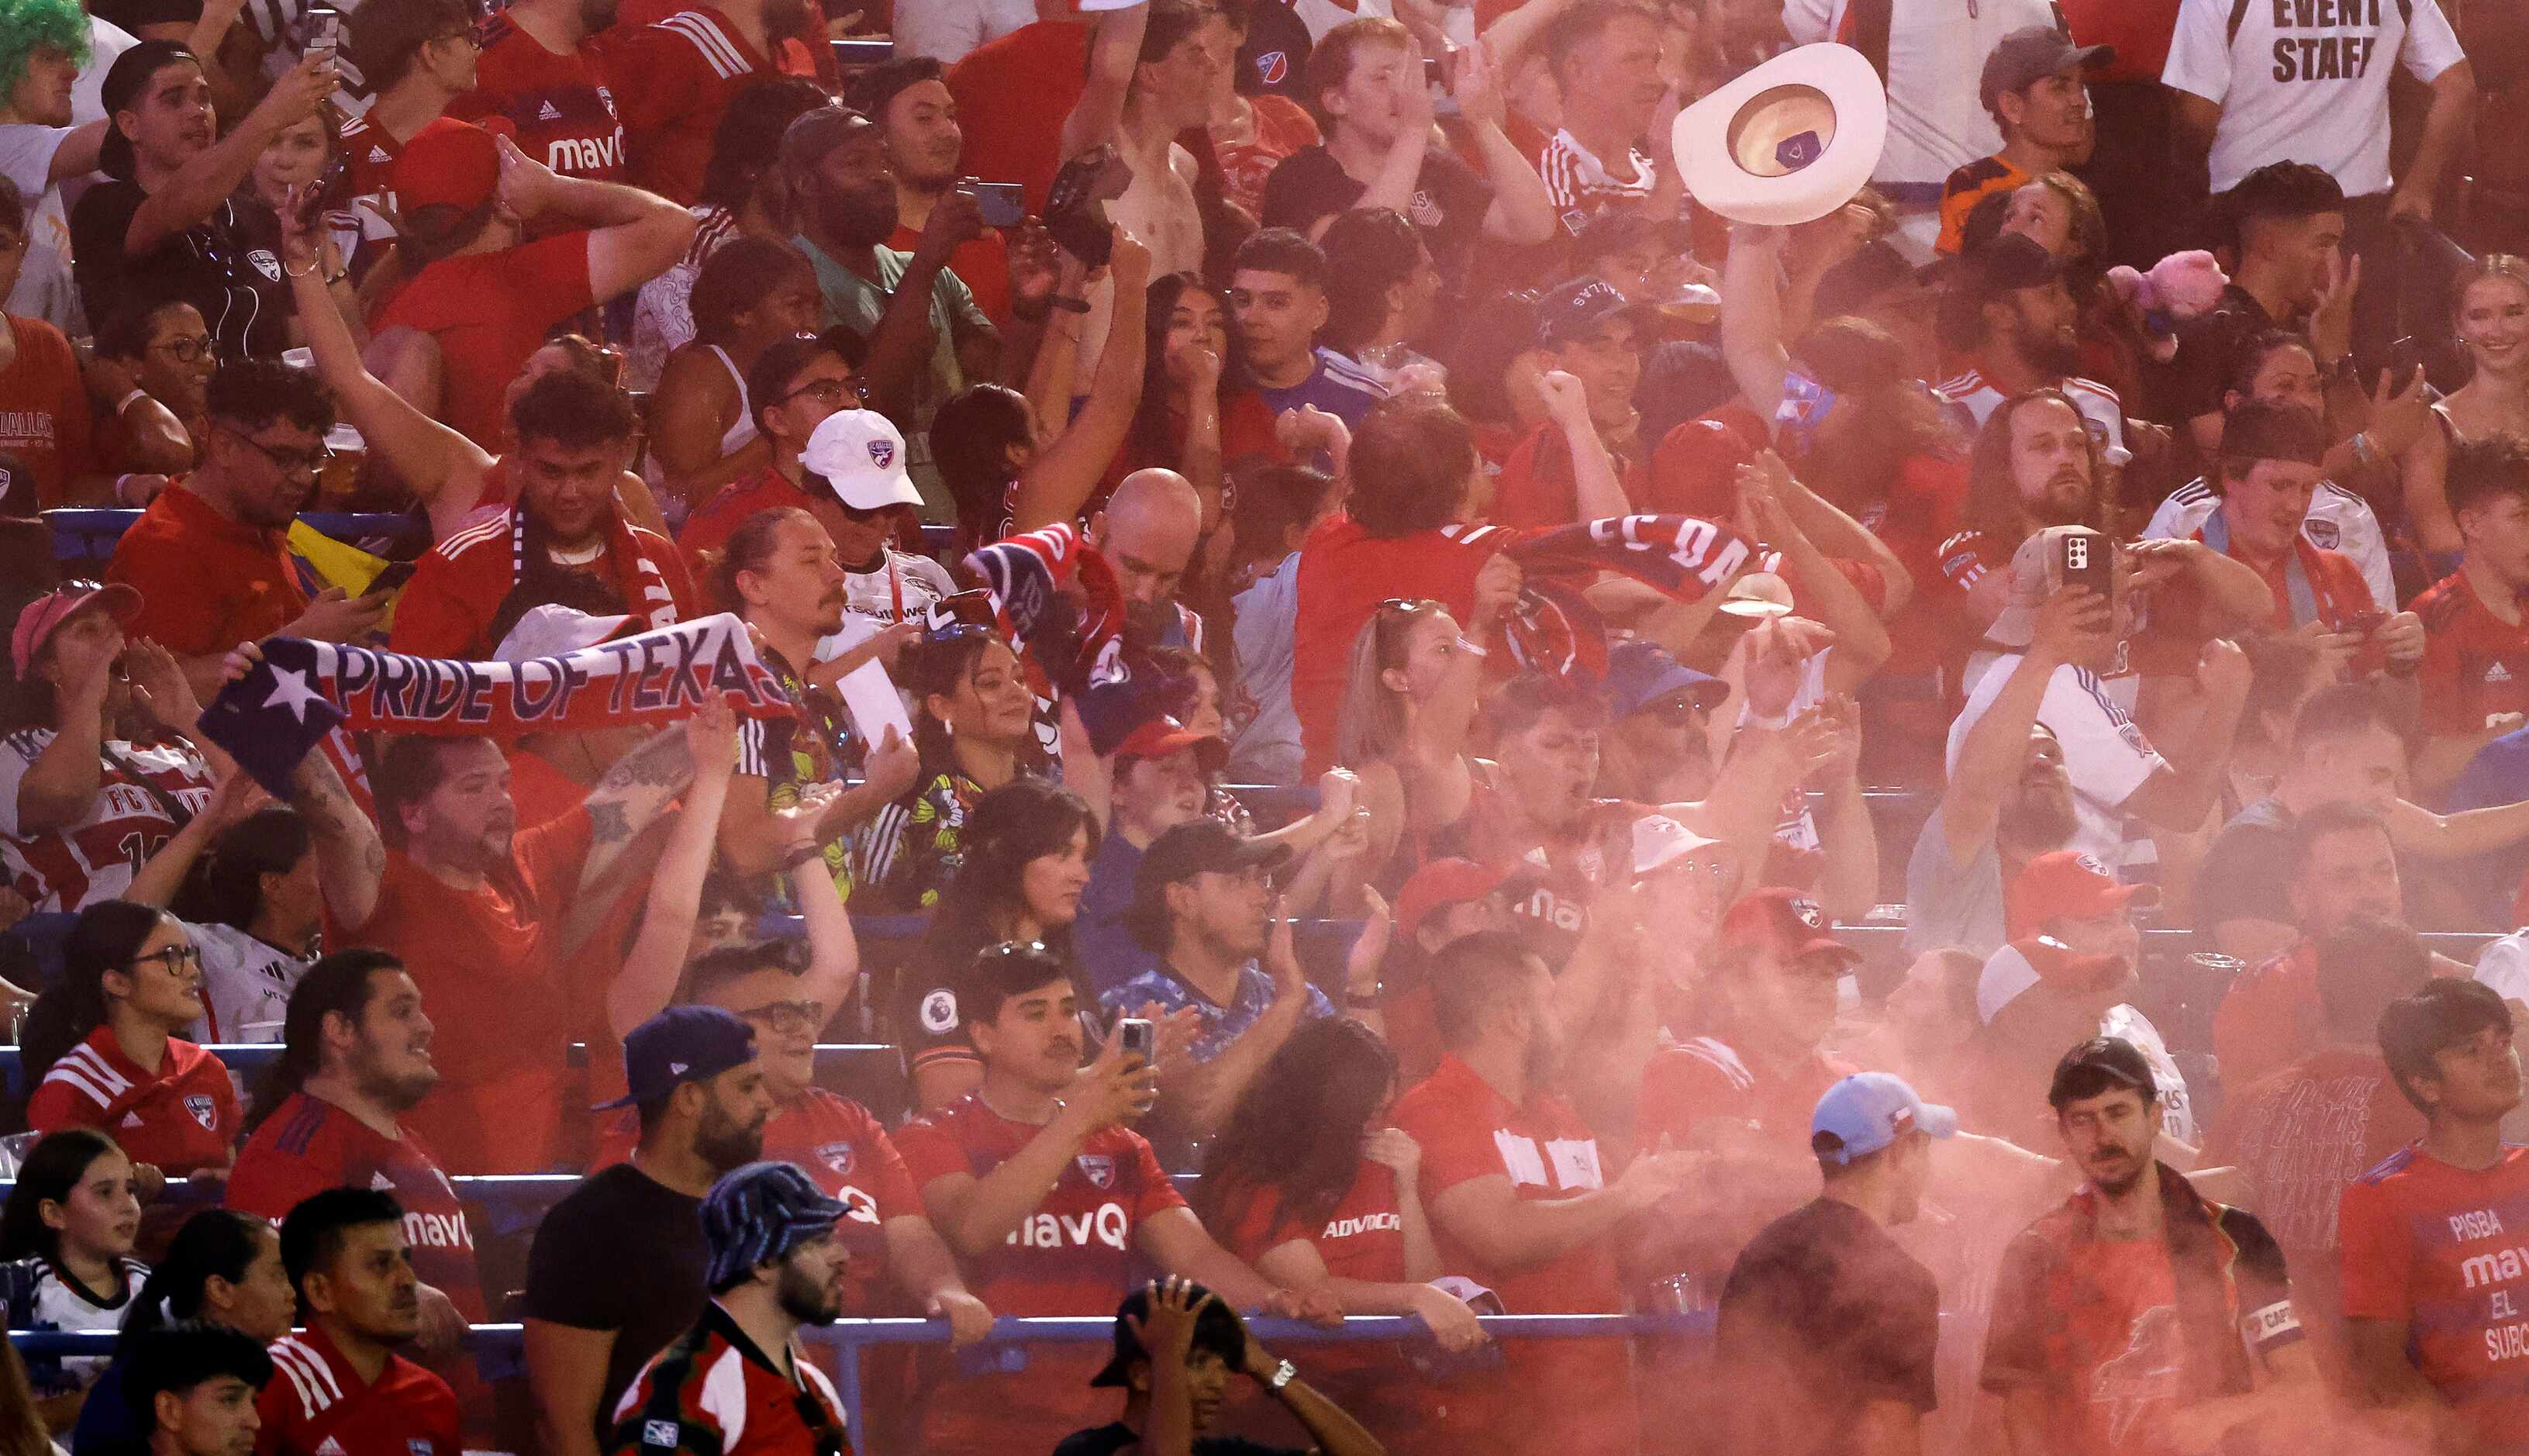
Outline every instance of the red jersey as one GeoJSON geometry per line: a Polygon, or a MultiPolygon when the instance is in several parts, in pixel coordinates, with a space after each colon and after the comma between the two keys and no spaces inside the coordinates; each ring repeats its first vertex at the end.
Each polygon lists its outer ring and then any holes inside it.
{"type": "Polygon", "coordinates": [[[591,232],[575,231],[550,236],[495,252],[448,257],[428,264],[389,300],[373,322],[377,331],[404,325],[434,337],[445,360],[442,420],[490,452],[499,452],[505,435],[504,395],[509,385],[557,325],[595,304],[588,258],[591,232]]]}
{"type": "Polygon", "coordinates": [[[2316,1052],[2322,1044],[2321,1011],[2316,989],[2316,953],[2314,942],[2303,940],[2289,950],[2234,978],[2216,1010],[2213,1025],[2214,1049],[2226,1080],[2235,1078],[2242,1089],[2316,1052]]]}
{"type": "MultiPolygon", "coordinates": [[[[1759,1074],[1754,1064],[1717,1038],[1699,1037],[1657,1051],[1644,1069],[1636,1129],[1638,1149],[1655,1150],[1665,1137],[1678,1149],[1710,1147],[1712,1139],[1702,1125],[1713,1117],[1755,1126],[1756,1145],[1801,1174],[1814,1161],[1808,1143],[1816,1104],[1833,1084],[1856,1069],[1821,1052],[1812,1052],[1787,1073],[1759,1074]]],[[[1727,1214],[1692,1230],[1685,1252],[1695,1271],[1717,1279],[1727,1273],[1736,1255],[1769,1222],[1800,1205],[1796,1198],[1780,1202],[1735,1199],[1727,1214]]]]}
{"type": "Polygon", "coordinates": [[[1859,513],[1860,523],[1882,538],[1912,577],[1917,591],[1906,609],[1889,623],[1895,650],[1883,673],[1921,674],[1963,661],[1967,646],[1978,634],[1964,615],[1964,592],[1982,569],[2008,566],[2009,552],[1981,565],[1966,541],[1984,539],[1964,529],[1968,477],[1964,462],[1947,457],[1918,455],[1906,459],[1885,502],[1859,513]]]}
{"type": "Polygon", "coordinates": [[[475,891],[458,890],[392,849],[374,912],[356,931],[356,942],[399,953],[439,1023],[432,1053],[442,1080],[407,1117],[459,1172],[515,1174],[548,1171],[560,1159],[566,1045],[572,1040],[572,1019],[556,945],[566,900],[577,891],[592,826],[584,810],[515,834],[507,872],[475,891]],[[465,1014],[482,1006],[498,1006],[499,1015],[465,1014]]]}
{"type": "Polygon", "coordinates": [[[180,827],[171,804],[188,816],[202,811],[210,801],[211,778],[205,762],[187,745],[143,747],[116,739],[103,744],[100,787],[79,819],[67,827],[40,834],[26,834],[19,818],[19,790],[26,772],[57,735],[51,728],[29,727],[0,737],[0,868],[35,912],[74,912],[95,901],[121,896],[140,868],[180,827]]]}
{"type": "Polygon", "coordinates": [[[966,173],[985,180],[1021,183],[1030,212],[1042,211],[1049,186],[1062,163],[1060,135],[1063,120],[1085,91],[1091,28],[1070,16],[1063,20],[1036,22],[976,48],[948,67],[944,80],[957,105],[965,139],[960,166],[966,173]]]}
{"type": "Polygon", "coordinates": [[[2344,1190],[2340,1211],[2343,1311],[2348,1319],[2378,1319],[2407,1325],[2409,1360],[2470,1426],[2485,1450],[2515,1447],[2529,1429],[2529,1148],[2506,1144],[2494,1167],[2474,1171],[2446,1164],[2414,1146],[2398,1152],[2344,1190]]]}
{"type": "Polygon", "coordinates": [[[515,129],[515,140],[523,152],[559,174],[611,183],[626,182],[624,134],[611,93],[589,49],[554,53],[502,11],[484,23],[478,33],[480,50],[476,87],[450,108],[467,117],[504,116],[515,129]]]}
{"type": "MultiPolygon", "coordinates": [[[[390,643],[396,651],[419,656],[469,659],[487,659],[498,645],[489,635],[495,616],[514,585],[519,547],[515,512],[507,510],[474,517],[423,557],[400,596],[390,643]]],[[[607,551],[586,569],[600,576],[628,613],[647,620],[646,626],[668,626],[690,615],[693,591],[681,557],[665,538],[613,516],[607,524],[607,551]]]]}
{"type": "Polygon", "coordinates": [[[2426,590],[2410,604],[2427,631],[2426,651],[2417,674],[2427,730],[2444,734],[2472,734],[2483,730],[2491,717],[2529,712],[2529,620],[2505,622],[2488,608],[2462,569],[2426,590]]]}
{"type": "Polygon", "coordinates": [[[615,1429],[601,1449],[625,1456],[850,1456],[852,1446],[837,1393],[814,1357],[793,1342],[788,1375],[752,1341],[715,1301],[697,1323],[648,1362],[614,1412],[615,1429]]]}
{"type": "Polygon", "coordinates": [[[197,1169],[227,1167],[242,1119],[234,1082],[220,1057],[193,1043],[170,1038],[159,1071],[154,1075],[126,1056],[109,1027],[100,1026],[49,1067],[27,1104],[27,1124],[38,1133],[82,1126],[108,1133],[134,1161],[155,1163],[172,1178],[181,1178],[197,1169]]]}
{"type": "Polygon", "coordinates": [[[261,1423],[255,1445],[256,1456],[457,1456],[461,1451],[457,1399],[446,1380],[408,1360],[391,1353],[378,1380],[367,1384],[319,1327],[311,1326],[268,1346],[276,1375],[258,1394],[257,1410],[261,1423]]]}
{"type": "Polygon", "coordinates": [[[1268,1186],[1254,1187],[1224,1212],[1228,1227],[1220,1239],[1225,1247],[1251,1265],[1271,1249],[1301,1239],[1313,1243],[1331,1277],[1396,1284],[1407,1280],[1403,1227],[1393,1170],[1366,1159],[1361,1161],[1352,1184],[1323,1220],[1299,1221],[1280,1207],[1282,1189],[1268,1186]]]}
{"type": "Polygon", "coordinates": [[[7,324],[15,339],[15,355],[0,372],[0,451],[11,452],[33,484],[32,506],[50,510],[66,505],[72,484],[100,470],[94,454],[93,424],[81,369],[68,342],[59,329],[41,320],[9,315],[7,324]]]}
{"type": "Polygon", "coordinates": [[[161,492],[117,542],[104,578],[135,587],[145,602],[126,629],[132,637],[148,636],[180,657],[203,656],[278,633],[304,610],[308,600],[289,554],[286,532],[231,520],[179,480],[161,492]]]}
{"type": "Polygon", "coordinates": [[[300,1200],[334,1186],[370,1187],[391,1193],[405,1211],[404,1230],[419,1279],[445,1293],[470,1322],[483,1322],[487,1317],[470,1226],[456,1191],[427,1147],[407,1128],[390,1140],[332,1104],[299,1092],[285,1100],[243,1145],[226,1188],[227,1207],[279,1222],[300,1200]]]}
{"type": "Polygon", "coordinates": [[[612,31],[598,56],[628,136],[628,158],[634,182],[689,207],[697,203],[714,135],[732,97],[753,85],[781,74],[814,74],[771,63],[718,9],[706,5],[689,8],[644,27],[612,31]]]}
{"type": "MultiPolygon", "coordinates": [[[[1561,427],[1550,422],[1534,427],[1510,450],[1499,474],[1488,515],[1500,524],[1518,528],[1538,528],[1570,524],[1582,519],[1571,451],[1561,427]]],[[[1614,463],[1630,500],[1642,500],[1648,495],[1649,473],[1644,467],[1617,458],[1614,463]]]]}
{"type": "MultiPolygon", "coordinates": [[[[967,1286],[999,1316],[1037,1317],[1109,1313],[1133,1279],[1133,1236],[1150,1218],[1186,1206],[1144,1137],[1126,1128],[1110,1126],[1090,1137],[1032,1214],[1023,1219],[998,1253],[970,1263],[967,1286]]],[[[949,1106],[906,1125],[895,1142],[917,1191],[953,1172],[986,1176],[1043,1131],[1040,1126],[1003,1118],[972,1093],[949,1106]]]]}
{"type": "Polygon", "coordinates": [[[352,196],[392,196],[392,168],[404,145],[382,128],[372,124],[366,112],[344,123],[338,134],[336,154],[344,158],[350,175],[350,191],[352,196]]]}
{"type": "Polygon", "coordinates": [[[703,554],[721,550],[739,525],[753,515],[770,509],[812,509],[814,499],[769,466],[761,474],[724,486],[687,517],[675,540],[691,575],[703,576],[703,554]]]}
{"type": "Polygon", "coordinates": [[[1297,594],[1291,698],[1302,727],[1307,772],[1314,775],[1333,766],[1337,718],[1356,636],[1381,601],[1394,597],[1437,599],[1463,624],[1473,612],[1475,578],[1485,561],[1512,541],[1511,532],[1487,524],[1463,523],[1398,537],[1373,537],[1346,514],[1320,522],[1303,545],[1295,583],[1297,594]]]}

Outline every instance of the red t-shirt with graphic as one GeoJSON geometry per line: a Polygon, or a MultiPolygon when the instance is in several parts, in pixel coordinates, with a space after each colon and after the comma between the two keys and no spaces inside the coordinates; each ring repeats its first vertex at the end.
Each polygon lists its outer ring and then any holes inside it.
{"type": "Polygon", "coordinates": [[[61,331],[43,320],[12,316],[6,321],[15,338],[16,354],[0,372],[0,450],[14,455],[27,478],[0,488],[0,498],[13,502],[13,514],[65,506],[74,481],[97,471],[90,407],[77,357],[61,331]]]}
{"type": "MultiPolygon", "coordinates": [[[[1298,1220],[1280,1209],[1282,1190],[1268,1185],[1247,1189],[1223,1210],[1222,1245],[1252,1267],[1269,1250],[1300,1240],[1312,1243],[1330,1277],[1372,1283],[1408,1282],[1403,1226],[1393,1169],[1365,1159],[1358,1164],[1353,1182],[1323,1219],[1298,1220]]],[[[1312,1354],[1312,1365],[1331,1372],[1391,1371],[1398,1384],[1414,1386],[1394,1348],[1373,1345],[1332,1344],[1312,1354]]]]}
{"type": "Polygon", "coordinates": [[[2488,608],[2462,570],[2427,589],[2410,604],[2425,627],[2428,642],[2417,675],[2428,731],[2456,735],[2477,733],[2496,715],[2529,713],[2529,620],[2506,624],[2488,608]]]}
{"type": "Polygon", "coordinates": [[[2344,1316],[2403,1323],[2408,1329],[2409,1358],[2490,1450],[2516,1445],[2529,1429],[2529,1147],[2506,1144],[2494,1167],[2473,1171],[2443,1162],[2412,1146],[2397,1153],[2346,1188],[2339,1211],[2344,1316]]]}
{"type": "Polygon", "coordinates": [[[100,1026],[49,1067],[27,1104],[27,1122],[35,1132],[49,1132],[68,1127],[89,1127],[109,1134],[134,1161],[155,1163],[171,1177],[183,1177],[197,1169],[226,1167],[242,1119],[234,1082],[219,1056],[192,1043],[170,1038],[158,1073],[148,1072],[124,1054],[110,1027],[100,1026]]]}
{"type": "Polygon", "coordinates": [[[300,1092],[283,1102],[242,1149],[226,1189],[227,1207],[279,1222],[299,1201],[326,1189],[344,1185],[389,1191],[405,1211],[404,1231],[419,1279],[445,1292],[470,1322],[485,1322],[486,1313],[470,1225],[457,1195],[428,1148],[409,1129],[389,1140],[338,1106],[300,1092]]]}
{"type": "MultiPolygon", "coordinates": [[[[1091,1136],[1039,1206],[994,1254],[966,1262],[967,1287],[1000,1316],[1039,1317],[1110,1314],[1132,1281],[1134,1236],[1143,1222],[1186,1205],[1141,1134],[1111,1126],[1091,1136]]],[[[1002,1117],[974,1094],[902,1129],[895,1142],[916,1190],[956,1172],[984,1177],[1022,1149],[1045,1129],[1002,1117]]]]}

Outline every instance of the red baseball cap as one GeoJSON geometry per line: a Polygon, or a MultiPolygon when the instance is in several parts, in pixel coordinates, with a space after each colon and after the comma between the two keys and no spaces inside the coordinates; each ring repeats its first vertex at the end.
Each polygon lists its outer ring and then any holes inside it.
{"type": "Polygon", "coordinates": [[[1427,861],[1410,877],[1398,893],[1394,911],[1396,927],[1409,937],[1417,933],[1426,919],[1453,905],[1481,899],[1502,887],[1515,874],[1516,864],[1487,865],[1470,859],[1453,857],[1427,861]]]}
{"type": "Polygon", "coordinates": [[[471,213],[490,200],[498,188],[500,175],[499,152],[494,131],[442,116],[430,122],[406,143],[392,165],[390,176],[399,206],[407,217],[420,208],[441,204],[471,213]]]}
{"type": "Polygon", "coordinates": [[[2007,934],[2015,939],[2031,936],[2050,921],[2061,919],[2091,919],[2129,905],[2153,906],[2159,902],[2159,890],[2149,885],[2123,885],[2095,856],[2076,850],[2059,850],[2033,858],[2011,884],[2006,894],[2007,934]]]}
{"type": "Polygon", "coordinates": [[[1784,959],[1795,961],[1816,954],[1833,954],[1844,962],[1858,962],[1862,952],[1834,938],[1816,901],[1786,887],[1765,887],[1743,896],[1724,914],[1718,935],[1723,951],[1749,945],[1772,949],[1784,959]]]}
{"type": "Polygon", "coordinates": [[[144,601],[137,589],[123,583],[102,584],[85,580],[74,580],[27,604],[20,613],[11,635],[12,660],[17,676],[23,680],[28,675],[31,664],[50,634],[67,620],[91,605],[99,605],[119,621],[127,624],[140,612],[144,601]]]}
{"type": "Polygon", "coordinates": [[[1221,736],[1197,732],[1171,717],[1161,716],[1149,720],[1134,729],[1116,748],[1114,756],[1117,760],[1164,757],[1188,748],[1196,749],[1203,773],[1217,773],[1226,762],[1229,747],[1221,736]]]}

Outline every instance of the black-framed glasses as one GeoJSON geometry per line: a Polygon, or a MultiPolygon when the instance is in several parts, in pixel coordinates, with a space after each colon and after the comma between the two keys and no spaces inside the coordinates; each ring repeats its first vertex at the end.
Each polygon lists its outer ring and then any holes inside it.
{"type": "Polygon", "coordinates": [[[216,348],[216,341],[208,334],[177,337],[152,346],[165,351],[181,363],[188,363],[213,355],[216,348]]]}
{"type": "Polygon", "coordinates": [[[802,396],[810,397],[825,404],[840,408],[845,398],[856,401],[860,406],[866,407],[871,397],[868,385],[857,377],[845,379],[819,379],[793,389],[773,403],[777,405],[802,396]]]}
{"type": "Polygon", "coordinates": [[[184,944],[137,955],[130,963],[135,967],[146,962],[159,962],[172,974],[182,974],[181,967],[188,966],[196,971],[200,970],[203,960],[202,952],[198,946],[188,944],[184,944]]]}
{"type": "Polygon", "coordinates": [[[804,1031],[813,1033],[825,1026],[826,1010],[820,1001],[800,999],[769,1002],[736,1013],[744,1020],[761,1023],[778,1034],[789,1035],[804,1031]]]}
{"type": "Polygon", "coordinates": [[[334,458],[333,449],[321,443],[312,451],[275,449],[233,427],[224,427],[234,437],[251,446],[260,453],[286,477],[316,478],[334,458]]]}

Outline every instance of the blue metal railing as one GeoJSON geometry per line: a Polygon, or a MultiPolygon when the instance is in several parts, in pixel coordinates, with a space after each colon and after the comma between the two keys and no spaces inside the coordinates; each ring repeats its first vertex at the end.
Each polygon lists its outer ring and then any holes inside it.
{"type": "MultiPolygon", "coordinates": [[[[802,1331],[805,1341],[830,1351],[830,1371],[856,1443],[867,1438],[859,1355],[871,1345],[947,1344],[950,1326],[942,1320],[847,1320],[802,1331]]],[[[1642,1335],[1704,1337],[1713,1329],[1714,1315],[1703,1312],[1673,1315],[1525,1315],[1480,1317],[1480,1321],[1493,1338],[1625,1338],[1642,1335]]],[[[1427,1328],[1418,1317],[1349,1317],[1339,1328],[1325,1328],[1290,1320],[1256,1318],[1247,1322],[1258,1339],[1271,1346],[1417,1340],[1429,1337],[1427,1328]]],[[[1034,1344],[1102,1344],[1111,1340],[1114,1322],[1110,1317],[997,1318],[988,1343],[1016,1347],[1034,1344]]],[[[120,1335],[110,1331],[74,1332],[11,1330],[9,1336],[22,1355],[112,1355],[120,1335]]],[[[469,1349],[517,1360],[523,1327],[513,1322],[471,1325],[464,1342],[469,1349]]],[[[872,1456],[866,1445],[855,1445],[866,1456],[872,1456]]]]}

